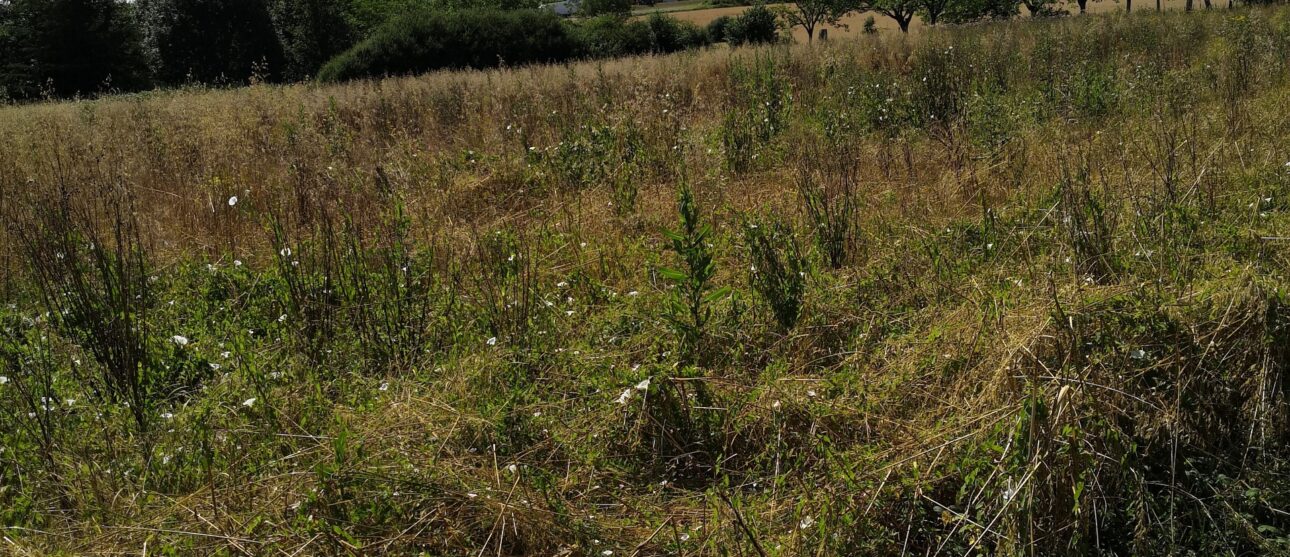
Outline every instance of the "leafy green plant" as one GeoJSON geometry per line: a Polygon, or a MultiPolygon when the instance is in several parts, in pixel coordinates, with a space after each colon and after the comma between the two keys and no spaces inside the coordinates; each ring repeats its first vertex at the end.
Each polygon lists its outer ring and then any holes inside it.
{"type": "Polygon", "coordinates": [[[680,229],[664,231],[672,250],[679,258],[682,264],[680,268],[665,268],[660,270],[661,275],[673,283],[669,305],[668,319],[676,332],[683,363],[693,363],[705,334],[705,327],[711,315],[711,304],[725,297],[730,291],[729,287],[713,288],[711,282],[717,271],[711,249],[711,228],[702,221],[692,188],[683,180],[679,188],[677,209],[680,216],[680,229]]]}
{"type": "Polygon", "coordinates": [[[777,322],[783,330],[792,330],[801,314],[806,283],[806,261],[799,248],[795,233],[790,226],[777,219],[765,220],[747,220],[744,225],[744,234],[750,261],[749,282],[770,306],[777,322]]]}

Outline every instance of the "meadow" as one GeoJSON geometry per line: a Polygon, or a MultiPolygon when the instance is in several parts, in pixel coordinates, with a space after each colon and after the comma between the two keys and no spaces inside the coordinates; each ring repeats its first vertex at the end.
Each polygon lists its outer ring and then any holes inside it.
{"type": "Polygon", "coordinates": [[[662,56],[319,85],[179,90],[0,108],[0,552],[13,555],[1064,555],[1246,555],[1290,553],[1290,405],[1290,10],[1282,7],[1028,20],[865,36],[822,44],[694,51],[662,56]]]}

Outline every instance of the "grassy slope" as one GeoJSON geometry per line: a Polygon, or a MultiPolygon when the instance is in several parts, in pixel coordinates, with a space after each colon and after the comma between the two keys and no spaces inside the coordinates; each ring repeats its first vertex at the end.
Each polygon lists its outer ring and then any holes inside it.
{"type": "Polygon", "coordinates": [[[1027,22],[789,49],[705,52],[592,65],[449,74],[327,88],[263,87],[0,109],[0,199],[4,212],[0,366],[0,511],[6,550],[19,554],[118,552],[260,554],[412,553],[583,554],[862,554],[999,552],[1240,553],[1286,550],[1287,294],[1290,158],[1290,19],[1284,10],[1027,22]],[[676,189],[688,182],[712,231],[717,284],[734,290],[716,301],[693,366],[681,366],[662,268],[679,266],[661,231],[677,227],[676,189]],[[749,220],[767,229],[778,219],[805,258],[802,318],[789,330],[776,323],[749,270],[772,268],[750,251],[749,220]],[[149,387],[131,408],[107,393],[104,342],[137,347],[149,387]],[[829,266],[801,192],[856,209],[838,268],[829,266]],[[143,267],[92,266],[126,252],[141,254],[143,267]]]}

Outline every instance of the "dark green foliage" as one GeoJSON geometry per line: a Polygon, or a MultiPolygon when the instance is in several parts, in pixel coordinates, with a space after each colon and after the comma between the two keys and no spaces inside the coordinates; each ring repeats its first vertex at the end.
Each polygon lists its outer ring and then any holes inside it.
{"type": "Polygon", "coordinates": [[[612,15],[625,16],[630,15],[632,7],[630,0],[583,0],[579,5],[579,10],[578,15],[589,17],[604,15],[612,15]]]}
{"type": "Polygon", "coordinates": [[[147,43],[155,58],[156,77],[162,82],[171,85],[192,82],[214,84],[245,83],[253,77],[266,78],[281,77],[284,66],[283,49],[277,38],[267,3],[261,0],[140,0],[139,9],[146,32],[147,43]]]}
{"type": "Polygon", "coordinates": [[[311,78],[327,61],[350,47],[358,37],[345,12],[343,4],[332,0],[274,0],[270,5],[270,12],[283,53],[285,65],[283,69],[283,76],[291,80],[301,80],[311,78]]]}
{"type": "Polygon", "coordinates": [[[711,227],[703,223],[692,190],[683,180],[679,188],[678,209],[681,219],[681,229],[665,231],[672,251],[681,259],[682,265],[681,269],[661,269],[660,274],[674,284],[669,305],[668,319],[677,332],[681,362],[686,365],[695,363],[700,344],[705,334],[705,328],[711,316],[711,304],[725,296],[729,291],[728,287],[712,289],[711,281],[717,270],[710,245],[712,234],[711,227]]]}
{"type": "Polygon", "coordinates": [[[710,21],[706,28],[708,38],[712,43],[724,42],[727,38],[727,29],[734,18],[730,16],[721,16],[710,21]]]}
{"type": "Polygon", "coordinates": [[[149,77],[141,41],[130,7],[115,0],[17,0],[0,6],[0,98],[30,99],[46,94],[57,96],[90,95],[109,90],[135,91],[149,86],[149,77]]]}
{"type": "Polygon", "coordinates": [[[442,68],[478,68],[568,60],[578,55],[580,46],[568,27],[555,14],[531,11],[465,10],[457,12],[418,11],[394,19],[377,29],[373,35],[328,63],[319,73],[319,80],[333,81],[389,75],[401,75],[442,68]]]}
{"type": "Polygon", "coordinates": [[[733,46],[738,46],[746,44],[755,44],[772,43],[779,40],[779,27],[775,14],[763,4],[759,4],[750,8],[730,22],[725,28],[725,39],[733,46]]]}
{"type": "Polygon", "coordinates": [[[754,290],[760,294],[771,308],[777,322],[784,331],[792,330],[801,314],[806,283],[806,261],[799,247],[795,232],[790,226],[777,219],[762,221],[749,221],[744,224],[744,235],[751,264],[749,271],[749,281],[754,290]]]}

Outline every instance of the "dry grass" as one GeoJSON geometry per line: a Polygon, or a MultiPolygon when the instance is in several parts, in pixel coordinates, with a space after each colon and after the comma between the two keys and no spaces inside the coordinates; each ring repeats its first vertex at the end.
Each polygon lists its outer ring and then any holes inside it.
{"type": "Polygon", "coordinates": [[[530,555],[1081,554],[1272,553],[1286,550],[1287,302],[1290,98],[1290,22],[1284,9],[1014,23],[766,50],[721,50],[590,64],[441,74],[330,87],[297,86],[155,93],[97,101],[0,108],[0,240],[5,296],[0,423],[0,540],[12,554],[491,554],[530,555]],[[64,261],[114,261],[128,249],[38,255],[65,234],[137,246],[147,265],[147,297],[102,306],[105,316],[125,307],[147,327],[139,346],[157,374],[142,423],[98,388],[101,365],[86,347],[98,324],[49,309],[70,292],[100,293],[106,273],[71,282],[64,261]],[[696,367],[679,366],[664,269],[679,266],[661,231],[677,227],[676,184],[693,184],[704,221],[712,225],[717,285],[735,289],[715,301],[696,367]],[[800,321],[784,331],[748,281],[749,255],[741,227],[746,215],[776,215],[795,230],[810,262],[800,321]],[[818,175],[830,204],[854,194],[855,235],[839,269],[828,266],[796,184],[802,175],[818,175]],[[42,395],[71,403],[39,408],[42,395]]]}

